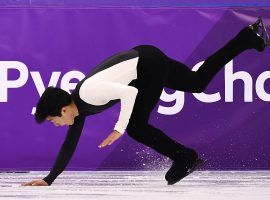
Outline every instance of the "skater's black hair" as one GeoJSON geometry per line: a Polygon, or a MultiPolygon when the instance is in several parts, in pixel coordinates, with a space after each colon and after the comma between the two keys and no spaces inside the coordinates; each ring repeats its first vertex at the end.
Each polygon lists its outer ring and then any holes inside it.
{"type": "Polygon", "coordinates": [[[72,100],[72,99],[71,95],[67,92],[59,88],[53,87],[51,86],[46,89],[40,98],[37,104],[36,109],[35,116],[35,120],[37,123],[41,123],[45,121],[48,116],[61,116],[61,109],[65,106],[71,104],[72,100]]]}

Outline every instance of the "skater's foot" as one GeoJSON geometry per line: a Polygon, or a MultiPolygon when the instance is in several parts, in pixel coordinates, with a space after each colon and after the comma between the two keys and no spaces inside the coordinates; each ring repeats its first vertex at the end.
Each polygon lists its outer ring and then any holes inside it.
{"type": "Polygon", "coordinates": [[[172,185],[176,183],[193,172],[194,171],[200,168],[205,162],[205,160],[200,159],[202,158],[197,158],[193,163],[192,165],[188,166],[183,166],[183,163],[182,163],[175,161],[173,163],[171,167],[167,173],[166,172],[165,179],[167,180],[167,184],[170,185],[172,185]]]}

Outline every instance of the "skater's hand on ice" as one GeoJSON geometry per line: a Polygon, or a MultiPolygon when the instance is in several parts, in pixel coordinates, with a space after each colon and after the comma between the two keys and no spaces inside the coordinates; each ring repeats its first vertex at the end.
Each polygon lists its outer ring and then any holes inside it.
{"type": "Polygon", "coordinates": [[[121,137],[122,134],[115,130],[97,147],[101,148],[104,147],[108,145],[110,145],[120,137],[121,137]]]}
{"type": "Polygon", "coordinates": [[[48,183],[41,179],[37,180],[35,180],[30,182],[22,183],[21,186],[48,186],[48,183]]]}

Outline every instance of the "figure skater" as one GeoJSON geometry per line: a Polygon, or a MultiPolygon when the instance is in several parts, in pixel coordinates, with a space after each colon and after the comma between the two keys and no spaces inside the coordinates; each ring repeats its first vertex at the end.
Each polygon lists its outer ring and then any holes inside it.
{"type": "Polygon", "coordinates": [[[224,46],[209,57],[205,61],[196,72],[190,70],[187,66],[180,62],[170,58],[159,49],[152,45],[140,45],[128,50],[117,53],[108,58],[97,66],[82,80],[77,85],[75,89],[71,94],[59,88],[52,87],[48,87],[40,98],[36,106],[35,119],[37,123],[41,123],[48,119],[57,126],[69,125],[68,131],[54,164],[49,174],[42,179],[21,184],[27,186],[44,186],[51,185],[58,175],[63,172],[74,152],[82,132],[86,117],[103,111],[121,101],[121,108],[118,120],[109,136],[99,145],[100,149],[110,145],[123,135],[124,131],[135,140],[151,148],[172,160],[172,165],[165,175],[166,183],[171,185],[176,183],[196,169],[202,161],[196,151],[183,145],[167,136],[163,131],[148,123],[151,112],[154,108],[160,97],[164,86],[175,90],[193,93],[202,93],[216,74],[230,61],[244,51],[250,49],[255,49],[261,53],[269,44],[269,38],[265,27],[260,17],[255,23],[245,27],[233,38],[224,46]]]}

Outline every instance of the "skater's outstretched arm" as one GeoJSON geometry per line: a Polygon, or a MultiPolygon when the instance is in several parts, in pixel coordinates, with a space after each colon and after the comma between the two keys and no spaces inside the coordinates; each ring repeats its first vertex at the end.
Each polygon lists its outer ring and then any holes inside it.
{"type": "Polygon", "coordinates": [[[22,184],[24,186],[42,186],[51,185],[54,180],[56,179],[58,175],[62,173],[69,162],[75,150],[82,132],[85,119],[86,118],[82,116],[78,116],[75,120],[74,124],[70,126],[69,127],[66,137],[62,145],[54,164],[49,174],[44,178],[40,180],[37,180],[22,184]]]}

